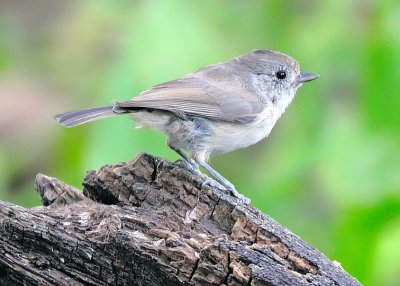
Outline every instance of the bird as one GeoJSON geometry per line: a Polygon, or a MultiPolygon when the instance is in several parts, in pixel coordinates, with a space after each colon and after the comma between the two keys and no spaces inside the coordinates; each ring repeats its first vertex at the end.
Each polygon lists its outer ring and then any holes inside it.
{"type": "Polygon", "coordinates": [[[181,156],[186,167],[199,173],[199,166],[203,167],[217,182],[207,177],[204,183],[230,191],[232,195],[247,203],[251,201],[237,191],[232,183],[215,170],[207,163],[211,155],[218,153],[226,153],[241,148],[245,148],[258,142],[268,136],[277,121],[292,101],[296,93],[303,83],[311,81],[320,76],[316,74],[302,71],[297,61],[290,56],[277,51],[266,49],[258,49],[236,57],[227,61],[203,67],[194,72],[177,79],[158,84],[128,100],[118,100],[108,106],[81,109],[56,115],[55,118],[61,126],[72,127],[112,116],[129,115],[142,127],[155,129],[167,134],[167,145],[181,156]]]}

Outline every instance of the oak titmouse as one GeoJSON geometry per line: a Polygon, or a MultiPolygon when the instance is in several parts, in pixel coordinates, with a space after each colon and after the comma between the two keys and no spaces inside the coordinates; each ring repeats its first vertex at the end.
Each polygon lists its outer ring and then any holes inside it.
{"type": "MultiPolygon", "coordinates": [[[[59,123],[67,127],[71,127],[110,116],[128,114],[143,127],[155,128],[167,134],[168,140],[168,146],[182,156],[189,167],[198,171],[199,165],[203,167],[234,195],[248,202],[244,197],[237,192],[232,184],[206,163],[210,155],[214,153],[223,153],[246,147],[256,143],[267,136],[281,115],[292,100],[297,90],[303,83],[318,78],[315,74],[302,72],[296,60],[282,53],[270,50],[254,50],[247,54],[237,57],[225,62],[204,67],[193,73],[178,79],[157,85],[129,100],[117,101],[111,106],[84,109],[61,114],[55,116],[59,123]],[[187,155],[182,149],[189,151],[191,156],[187,155]]],[[[206,183],[216,182],[207,179],[206,183]]]]}

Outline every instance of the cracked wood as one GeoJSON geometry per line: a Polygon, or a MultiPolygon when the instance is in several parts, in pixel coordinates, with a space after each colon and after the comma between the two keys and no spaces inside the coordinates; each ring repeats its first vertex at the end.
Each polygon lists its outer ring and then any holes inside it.
{"type": "Polygon", "coordinates": [[[217,189],[202,189],[203,178],[175,164],[141,153],[135,160],[115,165],[106,165],[96,171],[90,171],[83,181],[84,189],[82,193],[58,180],[42,175],[37,175],[36,186],[45,207],[26,209],[0,201],[0,285],[250,285],[360,285],[356,280],[348,275],[342,268],[273,220],[252,207],[240,204],[237,199],[217,189]]]}

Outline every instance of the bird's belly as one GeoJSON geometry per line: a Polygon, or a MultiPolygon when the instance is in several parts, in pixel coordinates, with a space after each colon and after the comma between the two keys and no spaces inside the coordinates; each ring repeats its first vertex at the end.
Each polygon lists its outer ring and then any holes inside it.
{"type": "Polygon", "coordinates": [[[277,118],[273,112],[264,111],[266,112],[260,115],[254,122],[247,124],[238,124],[215,122],[211,124],[213,131],[213,138],[210,138],[209,142],[209,146],[211,153],[223,153],[232,151],[236,149],[247,147],[256,143],[268,136],[276,122],[277,118]]]}
{"type": "Polygon", "coordinates": [[[169,144],[178,148],[184,148],[194,153],[203,152],[208,154],[215,153],[226,153],[241,148],[245,148],[258,142],[269,135],[279,116],[273,109],[268,109],[263,112],[251,123],[245,124],[224,122],[195,117],[190,120],[182,120],[173,116],[169,113],[159,112],[142,112],[132,113],[131,116],[142,126],[157,129],[167,134],[169,144]]]}

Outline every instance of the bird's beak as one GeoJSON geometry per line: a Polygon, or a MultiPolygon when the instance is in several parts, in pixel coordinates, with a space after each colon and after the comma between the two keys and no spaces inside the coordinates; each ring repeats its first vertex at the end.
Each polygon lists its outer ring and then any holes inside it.
{"type": "Polygon", "coordinates": [[[312,73],[304,72],[300,72],[300,76],[296,81],[298,84],[314,80],[315,79],[319,78],[319,75],[314,74],[312,73]]]}

